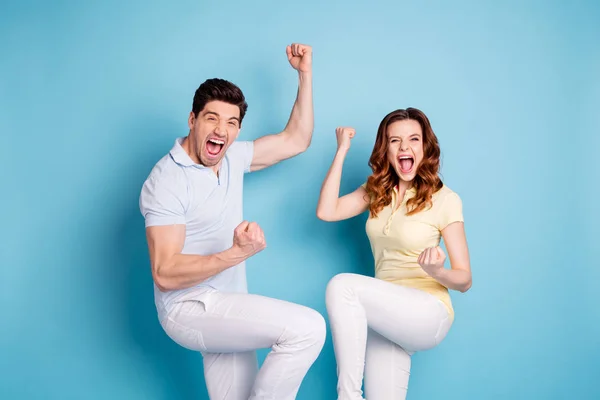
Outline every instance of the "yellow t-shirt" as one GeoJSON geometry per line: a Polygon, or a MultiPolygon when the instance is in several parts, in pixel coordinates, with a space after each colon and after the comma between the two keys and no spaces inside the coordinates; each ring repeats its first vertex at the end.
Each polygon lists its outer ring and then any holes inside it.
{"type": "Polygon", "coordinates": [[[382,280],[422,290],[430,293],[441,300],[447,308],[452,321],[454,317],[454,312],[449,294],[448,289],[429,276],[420,266],[417,261],[420,254],[427,248],[439,245],[441,238],[441,231],[452,222],[463,221],[462,202],[457,194],[444,185],[441,189],[432,196],[432,206],[411,216],[407,216],[406,201],[416,194],[416,190],[412,188],[407,190],[400,206],[394,211],[398,202],[398,190],[394,189],[391,204],[382,209],[375,218],[369,217],[366,223],[366,232],[370,241],[375,263],[375,277],[382,280]]]}

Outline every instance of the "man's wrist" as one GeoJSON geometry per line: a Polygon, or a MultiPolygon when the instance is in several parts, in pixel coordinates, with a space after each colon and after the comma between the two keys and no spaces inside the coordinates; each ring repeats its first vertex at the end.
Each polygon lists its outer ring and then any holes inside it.
{"type": "Polygon", "coordinates": [[[308,70],[310,71],[298,71],[299,77],[300,82],[311,82],[312,78],[312,70],[308,70]]]}
{"type": "Polygon", "coordinates": [[[236,265],[248,258],[247,254],[238,246],[234,245],[222,253],[223,257],[222,260],[227,264],[232,265],[230,266],[236,265]]]}

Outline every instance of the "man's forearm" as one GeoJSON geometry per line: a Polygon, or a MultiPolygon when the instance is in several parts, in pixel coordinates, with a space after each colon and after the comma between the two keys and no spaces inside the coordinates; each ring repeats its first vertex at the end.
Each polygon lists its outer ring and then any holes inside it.
{"type": "Polygon", "coordinates": [[[161,265],[157,266],[153,277],[155,282],[162,291],[182,289],[196,285],[217,274],[244,261],[247,257],[238,249],[233,247],[222,252],[204,256],[199,255],[177,254],[173,256],[161,265]]]}
{"type": "Polygon", "coordinates": [[[294,143],[297,143],[299,147],[306,149],[310,144],[314,128],[313,96],[312,89],[312,72],[299,72],[299,84],[297,97],[292,110],[290,118],[284,130],[284,131],[294,143]]]}

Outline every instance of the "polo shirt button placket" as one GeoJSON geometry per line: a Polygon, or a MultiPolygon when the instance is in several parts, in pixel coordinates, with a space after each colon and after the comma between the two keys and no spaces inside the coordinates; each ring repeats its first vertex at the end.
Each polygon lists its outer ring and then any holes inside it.
{"type": "Polygon", "coordinates": [[[392,222],[393,215],[391,215],[388,219],[384,228],[384,232],[386,235],[389,234],[390,229],[391,225],[391,220],[392,222]]]}
{"type": "Polygon", "coordinates": [[[396,196],[393,195],[392,198],[392,211],[384,227],[384,234],[388,235],[391,227],[392,220],[396,211],[396,201],[395,203],[396,196]]]}

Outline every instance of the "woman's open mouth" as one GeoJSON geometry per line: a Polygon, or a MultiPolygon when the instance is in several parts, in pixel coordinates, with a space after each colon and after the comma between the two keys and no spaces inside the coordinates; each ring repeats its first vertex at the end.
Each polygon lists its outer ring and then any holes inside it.
{"type": "Polygon", "coordinates": [[[413,157],[409,156],[401,156],[398,158],[401,172],[406,174],[411,172],[413,168],[414,164],[414,160],[413,157]]]}

